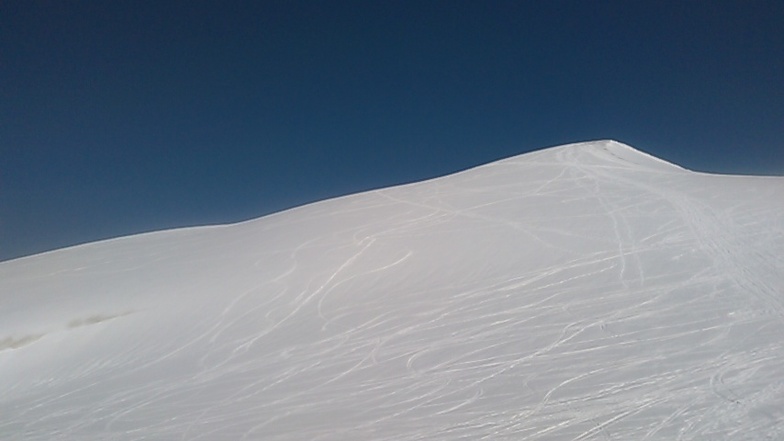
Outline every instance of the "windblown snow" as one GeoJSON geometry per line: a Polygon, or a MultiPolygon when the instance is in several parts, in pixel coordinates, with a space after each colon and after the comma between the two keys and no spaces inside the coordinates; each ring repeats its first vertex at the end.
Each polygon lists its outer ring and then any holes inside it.
{"type": "Polygon", "coordinates": [[[329,200],[239,224],[165,231],[94,243],[0,263],[0,439],[7,440],[721,440],[784,440],[784,178],[710,175],[688,171],[616,142],[600,141],[552,148],[507,159],[438,179],[329,200]]]}

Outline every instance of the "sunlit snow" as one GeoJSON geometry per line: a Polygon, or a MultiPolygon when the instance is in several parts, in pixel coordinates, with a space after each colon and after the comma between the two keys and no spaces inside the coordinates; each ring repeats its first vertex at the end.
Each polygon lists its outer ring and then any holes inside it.
{"type": "Polygon", "coordinates": [[[99,242],[0,263],[0,440],[753,440],[784,439],[784,178],[709,175],[685,170],[616,142],[602,141],[552,148],[503,160],[439,179],[328,200],[240,224],[166,231],[99,242]]]}

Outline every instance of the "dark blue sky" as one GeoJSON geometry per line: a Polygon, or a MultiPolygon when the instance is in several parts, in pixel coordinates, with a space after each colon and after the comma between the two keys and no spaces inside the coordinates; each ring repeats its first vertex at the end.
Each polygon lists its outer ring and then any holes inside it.
{"type": "Polygon", "coordinates": [[[384,1],[54,1],[12,0],[0,3],[0,260],[109,237],[180,226],[239,221],[325,198],[432,177],[548,146],[611,137],[691,169],[729,173],[784,174],[784,1],[384,1]]]}

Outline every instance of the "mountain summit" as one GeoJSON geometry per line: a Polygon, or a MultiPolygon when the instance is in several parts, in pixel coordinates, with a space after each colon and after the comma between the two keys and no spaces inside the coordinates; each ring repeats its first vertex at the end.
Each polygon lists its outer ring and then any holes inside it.
{"type": "Polygon", "coordinates": [[[238,224],[165,231],[98,242],[0,263],[0,439],[24,440],[473,440],[764,440],[784,436],[784,179],[697,174],[610,140],[551,148],[510,158],[437,179],[328,200],[238,224]]]}

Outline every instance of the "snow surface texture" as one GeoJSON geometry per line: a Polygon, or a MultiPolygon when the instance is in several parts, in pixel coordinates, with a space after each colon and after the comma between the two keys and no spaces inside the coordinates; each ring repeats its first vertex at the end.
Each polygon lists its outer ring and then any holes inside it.
{"type": "Polygon", "coordinates": [[[158,232],[80,246],[0,263],[0,440],[23,440],[759,440],[784,439],[784,178],[724,176],[694,173],[609,140],[552,148],[504,160],[439,179],[325,201],[239,224],[158,232]]]}

